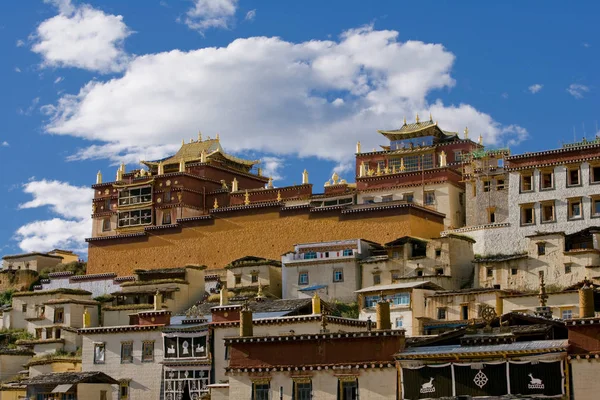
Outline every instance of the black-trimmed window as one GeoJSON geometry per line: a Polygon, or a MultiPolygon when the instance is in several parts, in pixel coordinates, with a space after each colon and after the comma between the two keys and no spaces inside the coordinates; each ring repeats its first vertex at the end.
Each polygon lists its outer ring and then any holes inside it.
{"type": "Polygon", "coordinates": [[[489,180],[484,180],[483,183],[483,192],[489,192],[491,188],[491,181],[489,180]]]}
{"type": "Polygon", "coordinates": [[[258,283],[258,273],[251,273],[251,283],[258,283]]]}
{"type": "Polygon", "coordinates": [[[308,285],[309,281],[309,273],[307,272],[302,272],[299,274],[298,281],[298,285],[308,285]]]}
{"type": "Polygon", "coordinates": [[[344,281],[343,274],[343,270],[339,269],[337,269],[333,271],[333,282],[342,282],[344,281]]]}
{"type": "Polygon", "coordinates": [[[111,229],[111,227],[110,218],[104,218],[102,222],[102,230],[103,232],[110,231],[111,229]]]}
{"type": "Polygon", "coordinates": [[[505,180],[503,179],[497,179],[496,182],[496,190],[500,191],[505,189],[505,180]]]}
{"type": "Polygon", "coordinates": [[[589,171],[590,169],[590,183],[600,183],[600,166],[590,166],[589,171]]]}
{"type": "Polygon", "coordinates": [[[141,187],[122,190],[119,194],[119,198],[118,201],[120,206],[137,204],[149,202],[152,200],[152,189],[149,185],[145,187],[141,187]]]}
{"type": "Polygon", "coordinates": [[[359,396],[358,379],[357,378],[350,380],[346,379],[342,380],[338,380],[338,400],[358,400],[359,396]]]}
{"type": "Polygon", "coordinates": [[[154,360],[154,348],[155,342],[153,341],[144,341],[142,344],[142,362],[153,362],[154,360]]]}
{"type": "Polygon", "coordinates": [[[537,243],[537,252],[538,256],[547,254],[546,253],[546,243],[544,242],[541,242],[537,243]]]}
{"type": "Polygon", "coordinates": [[[438,307],[437,312],[437,319],[440,320],[445,320],[446,318],[447,311],[446,307],[438,307]]]}
{"type": "Polygon", "coordinates": [[[594,218],[600,217],[600,197],[592,196],[590,204],[591,204],[591,216],[594,218]]]}
{"type": "Polygon", "coordinates": [[[125,400],[129,399],[130,384],[130,380],[121,380],[119,383],[119,400],[125,400]]]}
{"type": "Polygon", "coordinates": [[[377,285],[381,284],[381,273],[375,273],[377,274],[373,274],[373,285],[377,285]]]}
{"type": "Polygon", "coordinates": [[[435,191],[426,191],[424,194],[425,198],[424,201],[425,205],[435,205],[436,199],[435,195],[435,191]]]}
{"type": "Polygon", "coordinates": [[[141,210],[135,210],[123,212],[120,212],[118,216],[118,226],[121,227],[134,226],[147,225],[152,223],[152,209],[143,209],[141,210]]]}
{"type": "Polygon", "coordinates": [[[579,186],[581,183],[581,172],[579,167],[575,167],[577,168],[571,168],[567,169],[567,186],[579,186]]]}
{"type": "Polygon", "coordinates": [[[270,400],[270,382],[256,382],[252,384],[252,400],[270,400]]]}
{"type": "Polygon", "coordinates": [[[64,308],[56,308],[54,311],[54,323],[64,323],[64,308]]]}
{"type": "Polygon", "coordinates": [[[95,343],[94,346],[94,364],[104,364],[105,362],[105,343],[95,343]]]}
{"type": "Polygon", "coordinates": [[[133,342],[129,341],[127,342],[122,342],[121,345],[121,363],[132,363],[133,361],[133,342]]]}
{"type": "Polygon", "coordinates": [[[171,213],[169,209],[168,209],[163,212],[162,224],[165,225],[170,225],[171,223],[171,213]]]}
{"type": "Polygon", "coordinates": [[[311,380],[306,380],[298,381],[294,380],[292,390],[292,400],[312,400],[312,384],[311,380]]]}

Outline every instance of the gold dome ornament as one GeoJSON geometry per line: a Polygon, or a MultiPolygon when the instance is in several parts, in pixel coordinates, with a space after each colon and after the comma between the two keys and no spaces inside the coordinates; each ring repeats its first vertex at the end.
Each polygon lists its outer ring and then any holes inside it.
{"type": "Polygon", "coordinates": [[[250,204],[250,200],[248,190],[245,191],[244,205],[246,205],[246,206],[250,204]]]}
{"type": "Polygon", "coordinates": [[[213,206],[213,209],[215,209],[219,208],[219,206],[217,198],[215,198],[213,206]]]}
{"type": "Polygon", "coordinates": [[[282,201],[281,193],[279,190],[277,193],[277,200],[278,202],[282,201]]]}

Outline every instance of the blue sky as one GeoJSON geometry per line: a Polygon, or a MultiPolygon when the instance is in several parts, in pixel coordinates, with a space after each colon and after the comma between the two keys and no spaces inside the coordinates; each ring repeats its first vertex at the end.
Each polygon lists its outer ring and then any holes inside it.
{"type": "Polygon", "coordinates": [[[473,138],[483,134],[485,144],[510,147],[513,153],[556,147],[565,142],[593,137],[598,130],[598,35],[595,29],[600,6],[597,2],[530,1],[526,2],[366,1],[136,0],[44,1],[24,0],[0,3],[0,113],[1,207],[4,216],[0,230],[0,250],[4,254],[61,247],[85,251],[83,239],[89,235],[90,189],[99,169],[107,180],[113,179],[119,161],[134,169],[140,159],[154,159],[176,151],[182,139],[220,135],[224,148],[243,157],[264,159],[263,167],[279,186],[300,182],[302,169],[308,169],[316,193],[335,170],[353,182],[352,161],[356,140],[369,149],[386,142],[375,130],[398,127],[405,115],[410,122],[417,112],[425,119],[431,112],[442,128],[461,132],[467,125],[473,138]]]}

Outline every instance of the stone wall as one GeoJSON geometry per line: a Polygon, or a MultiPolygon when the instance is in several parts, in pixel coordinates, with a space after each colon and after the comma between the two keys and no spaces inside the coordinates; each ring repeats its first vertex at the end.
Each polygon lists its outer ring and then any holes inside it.
{"type": "Polygon", "coordinates": [[[378,211],[360,212],[340,215],[339,211],[312,213],[307,210],[280,212],[271,208],[248,210],[253,213],[249,215],[221,212],[212,219],[196,221],[178,228],[156,232],[151,231],[145,236],[94,241],[89,243],[87,273],[94,274],[110,271],[122,276],[131,275],[134,269],[149,269],[179,267],[188,264],[206,265],[210,269],[221,269],[232,260],[249,255],[279,260],[282,253],[293,249],[294,244],[300,243],[359,238],[384,243],[405,235],[417,236],[427,238],[438,236],[443,227],[441,216],[425,212],[413,207],[406,206],[378,211]]]}
{"type": "Polygon", "coordinates": [[[23,291],[28,290],[32,283],[36,281],[38,277],[37,271],[32,270],[2,270],[0,273],[0,291],[5,291],[11,289],[19,291],[23,291]]]}

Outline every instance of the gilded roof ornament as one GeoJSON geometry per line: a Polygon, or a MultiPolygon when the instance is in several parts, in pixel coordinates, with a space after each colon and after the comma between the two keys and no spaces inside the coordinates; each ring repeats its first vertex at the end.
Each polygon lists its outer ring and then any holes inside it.
{"type": "Polygon", "coordinates": [[[416,122],[417,124],[420,123],[420,119],[418,113],[416,115],[416,122]]]}
{"type": "Polygon", "coordinates": [[[101,184],[102,182],[102,174],[100,170],[99,170],[97,174],[96,184],[101,184]]]}
{"type": "Polygon", "coordinates": [[[429,117],[429,121],[432,122],[433,122],[432,114],[430,111],[429,117]]]}
{"type": "Polygon", "coordinates": [[[277,201],[280,202],[282,200],[281,193],[279,190],[277,193],[277,201]]]}
{"type": "Polygon", "coordinates": [[[244,205],[249,205],[250,203],[250,199],[249,194],[247,189],[245,192],[244,205]]]}
{"type": "Polygon", "coordinates": [[[273,178],[271,177],[269,177],[267,187],[269,189],[273,189],[274,185],[273,187],[273,178]]]}
{"type": "Polygon", "coordinates": [[[220,136],[218,132],[216,135],[216,139],[215,137],[216,140],[220,140],[220,136]]]}
{"type": "Polygon", "coordinates": [[[338,172],[334,172],[332,176],[332,181],[334,185],[338,184],[339,176],[337,173],[338,172]]]}
{"type": "Polygon", "coordinates": [[[405,159],[401,158],[400,165],[400,171],[403,172],[405,171],[404,160],[405,159]]]}
{"type": "Polygon", "coordinates": [[[202,142],[202,135],[201,131],[198,131],[198,141],[201,142],[202,142]]]}
{"type": "Polygon", "coordinates": [[[219,206],[217,198],[215,198],[213,206],[213,209],[215,209],[219,208],[219,206]]]}
{"type": "Polygon", "coordinates": [[[403,125],[407,125],[407,121],[405,116],[403,119],[403,125]]]}
{"type": "Polygon", "coordinates": [[[361,143],[362,142],[358,141],[356,147],[356,152],[357,154],[361,153],[361,143]]]}
{"type": "Polygon", "coordinates": [[[307,170],[305,169],[302,174],[302,184],[304,185],[309,184],[309,176],[307,170]]]}
{"type": "Polygon", "coordinates": [[[481,134],[480,133],[478,140],[478,144],[483,145],[483,138],[481,134]]]}
{"type": "Polygon", "coordinates": [[[464,134],[464,139],[468,139],[468,136],[469,132],[468,127],[465,127],[464,134]]]}

